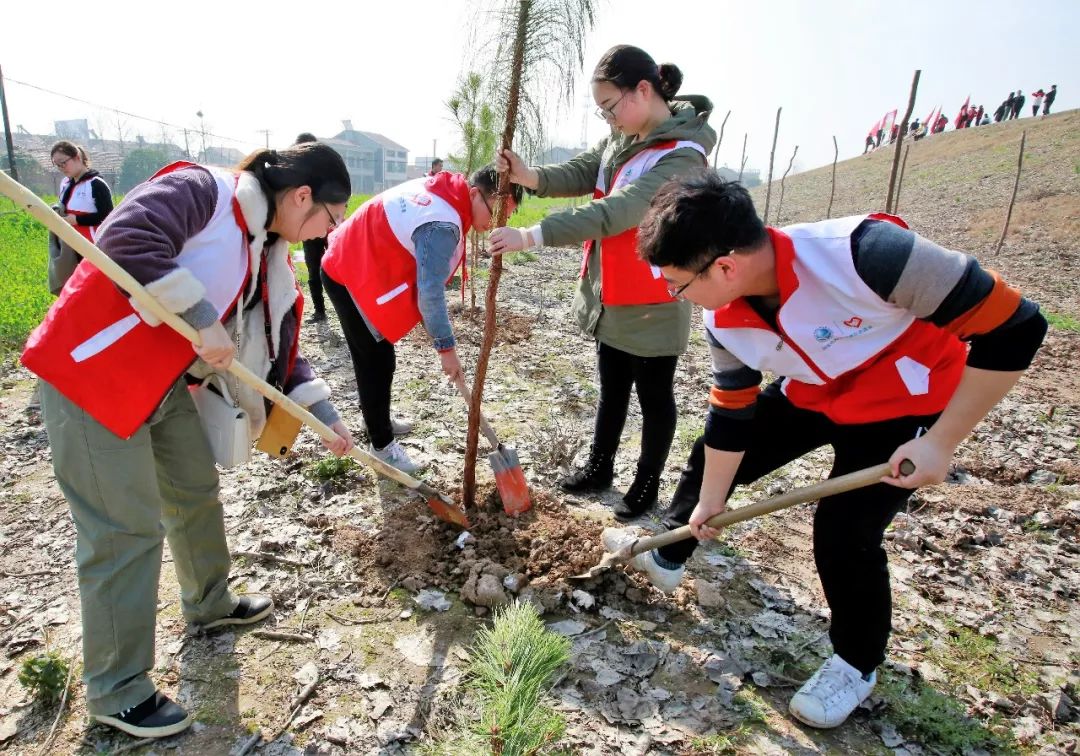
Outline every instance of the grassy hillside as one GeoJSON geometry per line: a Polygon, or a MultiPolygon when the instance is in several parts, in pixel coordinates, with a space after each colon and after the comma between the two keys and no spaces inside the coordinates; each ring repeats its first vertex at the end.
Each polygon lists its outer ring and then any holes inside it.
{"type": "MultiPolygon", "coordinates": [[[[1080,144],[1080,109],[1040,119],[1027,119],[941,134],[911,144],[899,201],[899,214],[919,233],[949,247],[974,254],[981,262],[1002,272],[1006,279],[1041,302],[1046,310],[1062,319],[1080,314],[1080,144]],[[1020,137],[1023,130],[1027,131],[1023,171],[1009,234],[999,254],[994,253],[1013,187],[1020,137]]],[[[893,149],[887,148],[837,164],[833,217],[884,209],[893,149]]],[[[831,165],[787,178],[779,225],[824,219],[829,200],[831,165]]],[[[769,223],[775,225],[780,182],[773,183],[769,223]]],[[[751,190],[760,213],[764,209],[765,185],[751,190]]]]}

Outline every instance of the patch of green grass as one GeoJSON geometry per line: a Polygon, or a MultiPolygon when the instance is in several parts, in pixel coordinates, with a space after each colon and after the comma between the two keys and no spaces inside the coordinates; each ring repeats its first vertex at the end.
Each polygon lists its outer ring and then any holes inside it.
{"type": "Polygon", "coordinates": [[[50,651],[44,654],[28,657],[23,661],[18,676],[19,683],[30,692],[36,702],[49,706],[61,698],[69,675],[69,663],[56,651],[50,651]]]}
{"type": "Polygon", "coordinates": [[[0,216],[0,351],[19,349],[32,329],[41,321],[54,299],[47,288],[48,240],[46,228],[23,212],[7,212],[4,207],[0,216]]]}
{"type": "Polygon", "coordinates": [[[530,250],[521,250],[523,251],[512,252],[505,255],[504,259],[507,264],[512,265],[524,264],[537,261],[539,258],[538,254],[530,250]]]}
{"type": "Polygon", "coordinates": [[[963,681],[987,692],[992,691],[1007,695],[1017,694],[1032,695],[1038,692],[1037,678],[1027,669],[1011,663],[1000,651],[996,640],[981,635],[950,620],[945,621],[950,633],[942,639],[942,645],[932,647],[929,654],[931,661],[950,673],[954,679],[963,681]]]}
{"type": "Polygon", "coordinates": [[[321,482],[325,482],[345,475],[359,466],[351,457],[340,457],[329,456],[321,459],[307,467],[305,471],[309,476],[314,478],[321,482]]]}
{"type": "Polygon", "coordinates": [[[1044,315],[1049,323],[1051,327],[1069,332],[1080,333],[1080,320],[1072,316],[1065,314],[1058,314],[1047,311],[1044,311],[1044,315]]]}
{"type": "Polygon", "coordinates": [[[537,224],[546,217],[549,213],[577,206],[589,201],[590,197],[566,198],[539,198],[526,195],[522,203],[508,220],[508,226],[519,228],[526,228],[537,224]]]}
{"type": "Polygon", "coordinates": [[[888,717],[901,732],[935,752],[959,755],[979,748],[993,753],[1016,752],[1016,744],[1007,728],[992,722],[990,727],[968,716],[962,703],[955,698],[943,694],[921,682],[910,683],[905,679],[886,674],[880,680],[878,690],[889,703],[888,717]]]}

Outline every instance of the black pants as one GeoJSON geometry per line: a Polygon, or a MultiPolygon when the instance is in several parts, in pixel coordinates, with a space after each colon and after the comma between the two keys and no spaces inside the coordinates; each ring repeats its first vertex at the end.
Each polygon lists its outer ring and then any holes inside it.
{"type": "Polygon", "coordinates": [[[325,238],[303,241],[303,248],[305,261],[308,272],[308,283],[312,301],[313,310],[315,314],[321,314],[325,312],[323,292],[323,284],[321,274],[321,261],[327,247],[325,238]]]}
{"type": "Polygon", "coordinates": [[[346,287],[322,273],[321,280],[327,294],[338,316],[354,367],[360,406],[372,444],[378,450],[393,442],[390,408],[392,382],[396,367],[396,357],[393,344],[385,340],[376,340],[361,315],[346,287]]]}
{"type": "Polygon", "coordinates": [[[678,356],[638,357],[598,341],[597,360],[600,383],[600,396],[594,432],[594,454],[606,457],[613,457],[618,447],[628,411],[631,389],[635,387],[643,416],[642,445],[638,464],[649,472],[659,472],[665,464],[675,432],[677,416],[673,384],[678,356]]]}
{"type": "MultiPolygon", "coordinates": [[[[814,515],[813,536],[815,563],[832,616],[830,635],[835,652],[866,674],[883,662],[891,625],[891,594],[886,555],[881,543],[885,529],[908,499],[911,491],[881,483],[820,500],[814,515]]],[[[887,461],[899,445],[915,437],[919,428],[931,426],[938,416],[911,416],[860,425],[838,425],[819,413],[796,408],[781,394],[779,382],[771,384],[759,397],[745,455],[736,475],[734,485],[748,484],[825,443],[832,446],[836,455],[830,478],[887,461]]],[[[699,438],[684,469],[671,506],[663,519],[669,530],[687,523],[698,500],[704,468],[704,441],[699,438]]],[[[683,564],[699,543],[694,538],[659,549],[662,558],[683,564]]]]}

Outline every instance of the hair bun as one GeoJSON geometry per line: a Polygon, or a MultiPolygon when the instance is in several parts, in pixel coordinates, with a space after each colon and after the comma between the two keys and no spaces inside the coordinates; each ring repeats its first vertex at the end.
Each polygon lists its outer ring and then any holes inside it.
{"type": "Polygon", "coordinates": [[[674,63],[663,63],[658,66],[658,76],[661,86],[661,90],[660,94],[667,100],[675,96],[682,84],[683,79],[683,75],[680,69],[674,63]]]}

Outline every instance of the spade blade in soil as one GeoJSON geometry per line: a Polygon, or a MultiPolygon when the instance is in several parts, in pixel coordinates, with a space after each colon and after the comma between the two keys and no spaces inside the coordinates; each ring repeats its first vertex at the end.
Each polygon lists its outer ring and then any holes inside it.
{"type": "Polygon", "coordinates": [[[527,511],[531,508],[531,500],[528,486],[520,466],[516,461],[516,453],[501,445],[497,451],[491,452],[488,456],[494,475],[498,492],[506,514],[515,516],[527,511]]]}
{"type": "Polygon", "coordinates": [[[463,511],[441,497],[427,497],[426,503],[436,517],[445,522],[456,524],[463,528],[468,528],[470,524],[467,517],[463,511]]]}

